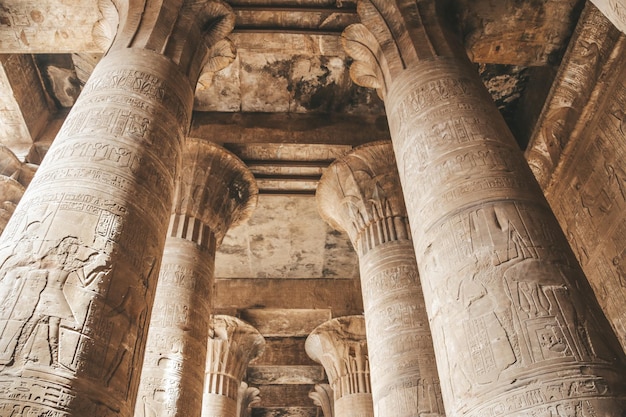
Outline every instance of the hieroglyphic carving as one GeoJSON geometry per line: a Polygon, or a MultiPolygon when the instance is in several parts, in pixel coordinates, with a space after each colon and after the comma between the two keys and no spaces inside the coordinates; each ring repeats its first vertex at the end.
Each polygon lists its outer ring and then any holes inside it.
{"type": "Polygon", "coordinates": [[[156,291],[139,391],[139,398],[135,411],[136,417],[201,415],[202,397],[206,356],[206,343],[209,331],[210,305],[216,249],[231,224],[245,220],[255,205],[258,191],[252,175],[238,158],[216,145],[203,141],[189,139],[182,155],[187,165],[177,183],[176,194],[163,255],[162,266],[156,291]],[[200,198],[199,204],[192,203],[200,198]]]}
{"type": "MultiPolygon", "coordinates": [[[[626,274],[624,265],[626,230],[622,213],[626,210],[626,168],[623,163],[626,153],[623,143],[626,135],[623,131],[623,109],[626,104],[626,87],[623,70],[614,80],[603,87],[605,98],[586,121],[586,126],[569,144],[567,150],[568,158],[561,158],[553,181],[547,190],[548,199],[553,207],[570,243],[622,345],[626,347],[625,314],[619,306],[623,303],[626,274]],[[561,197],[568,194],[567,200],[561,197]]],[[[611,67],[623,66],[624,58],[615,63],[606,65],[603,71],[609,71],[611,67]]]]}
{"type": "MultiPolygon", "coordinates": [[[[349,154],[331,164],[322,177],[316,195],[322,217],[335,227],[347,230],[353,244],[358,250],[372,380],[374,408],[378,416],[412,416],[416,411],[430,415],[444,415],[431,337],[410,234],[405,207],[391,142],[378,142],[356,148],[349,154]]],[[[455,162],[467,163],[469,169],[490,157],[484,154],[473,158],[466,153],[455,162]]]]}
{"type": "Polygon", "coordinates": [[[3,263],[0,269],[2,294],[12,298],[2,316],[2,350],[4,358],[0,378],[7,383],[0,396],[7,408],[21,403],[15,399],[23,384],[61,384],[71,391],[71,400],[61,408],[51,407],[36,389],[29,393],[31,407],[65,415],[130,416],[134,404],[151,303],[169,215],[183,136],[189,122],[193,95],[175,66],[159,55],[143,51],[120,51],[102,58],[73,112],[68,116],[68,127],[82,119],[80,132],[66,127],[51,146],[52,157],[44,161],[2,237],[3,263]],[[150,74],[151,86],[159,86],[175,95],[180,108],[168,109],[154,88],[118,88],[103,81],[113,72],[112,67],[124,74],[150,74]],[[138,117],[126,119],[125,129],[117,129],[118,124],[104,128],[97,118],[81,119],[81,113],[106,114],[110,111],[138,117]],[[126,96],[150,103],[153,114],[127,104],[90,99],[107,96],[126,96]],[[141,121],[149,120],[150,129],[143,130],[141,121]],[[88,142],[95,146],[81,146],[88,142]]]}
{"type": "Polygon", "coordinates": [[[321,324],[310,333],[305,342],[305,348],[308,355],[314,360],[323,365],[329,380],[334,396],[334,414],[338,416],[373,417],[373,407],[371,391],[369,363],[365,335],[365,322],[363,316],[347,316],[333,319],[321,324]]]}
{"type": "Polygon", "coordinates": [[[563,152],[569,141],[575,141],[581,130],[579,124],[584,122],[583,112],[588,112],[599,96],[592,91],[599,86],[604,89],[604,74],[612,66],[619,55],[617,51],[623,49],[623,41],[615,29],[602,13],[591,4],[587,4],[582,14],[563,62],[567,64],[561,66],[554,83],[555,87],[552,89],[540,116],[536,129],[525,152],[526,158],[541,186],[547,188],[563,152]]]}
{"type": "Polygon", "coordinates": [[[264,352],[265,340],[255,328],[237,318],[223,315],[213,316],[208,340],[202,415],[211,416],[237,417],[237,404],[240,387],[248,365],[253,360],[260,356],[264,352]]]}
{"type": "Polygon", "coordinates": [[[592,0],[592,3],[599,8],[599,9],[621,32],[626,33],[626,2],[623,0],[592,0]]]}
{"type": "MultiPolygon", "coordinates": [[[[588,297],[585,280],[559,228],[528,168],[521,161],[514,140],[463,53],[455,46],[460,44],[437,19],[436,2],[362,2],[359,11],[362,22],[378,42],[388,68],[381,69],[386,78],[385,104],[412,230],[413,240],[430,317],[446,410],[450,414],[514,416],[582,409],[586,413],[620,414],[625,408],[626,394],[622,388],[625,359],[594,301],[588,297]],[[606,389],[572,390],[545,397],[538,395],[561,378],[565,371],[572,386],[584,386],[589,380],[606,389]],[[461,147],[464,154],[497,156],[488,163],[465,170],[459,162],[461,147]],[[479,120],[471,137],[465,136],[471,120],[479,120]],[[437,135],[431,133],[437,124],[444,128],[437,135]],[[419,60],[420,54],[428,56],[430,60],[419,60]],[[445,134],[452,140],[440,141],[445,134]],[[419,188],[424,182],[432,186],[419,188]]],[[[594,46],[588,44],[587,52],[594,73],[594,46]]],[[[376,51],[377,46],[368,45],[369,51],[376,51]]],[[[366,45],[368,39],[355,39],[366,45]]]]}

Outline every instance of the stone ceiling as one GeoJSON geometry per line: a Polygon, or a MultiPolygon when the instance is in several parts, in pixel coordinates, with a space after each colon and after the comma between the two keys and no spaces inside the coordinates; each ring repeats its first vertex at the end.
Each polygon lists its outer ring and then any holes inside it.
{"type": "MultiPolygon", "coordinates": [[[[358,262],[346,236],[325,225],[317,214],[314,193],[319,177],[328,164],[357,145],[389,137],[383,105],[375,92],[354,85],[349,78],[350,60],[343,51],[339,37],[345,26],[358,21],[354,0],[227,0],[236,13],[236,28],[230,38],[238,50],[233,64],[216,74],[202,76],[197,89],[191,135],[220,143],[243,159],[256,176],[261,192],[258,208],[248,223],[234,228],[226,237],[217,258],[214,310],[238,315],[260,328],[268,340],[267,352],[249,371],[249,380],[261,388],[262,401],[255,409],[253,416],[315,416],[318,411],[307,396],[313,385],[325,379],[321,368],[307,358],[303,348],[304,339],[312,328],[331,317],[362,312],[358,281],[358,262]]],[[[0,5],[0,68],[0,142],[9,147],[21,160],[38,164],[103,52],[93,40],[91,29],[99,18],[98,0],[3,0],[0,5]]],[[[468,53],[522,147],[529,138],[583,3],[579,0],[447,0],[450,20],[463,36],[468,53]]]]}

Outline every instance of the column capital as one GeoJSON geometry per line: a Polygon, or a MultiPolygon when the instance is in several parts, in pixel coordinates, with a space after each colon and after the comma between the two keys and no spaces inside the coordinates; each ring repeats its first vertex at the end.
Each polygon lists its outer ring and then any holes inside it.
{"type": "Polygon", "coordinates": [[[367,348],[365,324],[363,316],[355,316],[337,317],[324,323],[314,329],[307,338],[305,344],[305,349],[309,357],[315,361],[322,364],[326,372],[336,400],[348,395],[357,394],[371,393],[369,374],[369,362],[367,348]]]}
{"type": "Polygon", "coordinates": [[[314,386],[314,390],[309,393],[309,398],[311,398],[316,406],[322,407],[322,412],[324,417],[334,417],[334,402],[333,393],[332,389],[329,384],[317,384],[314,386]]]}
{"type": "Polygon", "coordinates": [[[464,54],[461,43],[452,36],[447,26],[440,18],[446,14],[441,11],[446,7],[446,2],[431,0],[406,1],[400,0],[359,0],[357,9],[361,22],[347,27],[342,34],[342,42],[347,53],[355,60],[350,69],[351,77],[355,83],[362,86],[376,89],[383,100],[393,79],[405,69],[420,61],[445,56],[460,56],[459,52],[464,54]]]}
{"type": "Polygon", "coordinates": [[[94,25],[93,32],[94,42],[104,50],[111,51],[129,48],[145,49],[164,55],[170,59],[195,83],[207,59],[220,57],[211,63],[212,67],[223,64],[227,65],[233,60],[219,53],[224,50],[222,41],[234,28],[235,16],[230,6],[222,0],[193,1],[189,0],[176,0],[168,2],[166,7],[159,0],[97,0],[102,18],[94,25]]]}
{"type": "Polygon", "coordinates": [[[188,138],[183,153],[183,165],[176,190],[169,235],[193,240],[202,245],[207,242],[201,229],[206,227],[215,236],[215,241],[219,244],[229,228],[247,220],[256,206],[258,195],[258,189],[253,175],[242,161],[236,156],[220,146],[204,140],[188,138]]]}
{"type": "Polygon", "coordinates": [[[260,392],[258,388],[254,387],[250,387],[246,382],[242,382],[239,389],[237,404],[238,411],[237,412],[237,417],[250,417],[250,410],[253,405],[257,404],[261,401],[260,392]]]}
{"type": "Polygon", "coordinates": [[[362,255],[377,245],[390,241],[410,239],[406,210],[392,145],[389,140],[370,143],[357,147],[350,153],[332,163],[324,173],[317,188],[316,197],[319,211],[323,219],[335,228],[347,232],[355,248],[362,255]]]}

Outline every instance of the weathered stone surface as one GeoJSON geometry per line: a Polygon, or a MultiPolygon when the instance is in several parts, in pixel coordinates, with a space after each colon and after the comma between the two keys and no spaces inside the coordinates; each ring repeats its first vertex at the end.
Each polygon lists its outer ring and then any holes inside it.
{"type": "Polygon", "coordinates": [[[363,306],[360,287],[358,279],[323,279],[319,278],[290,280],[279,278],[252,278],[248,279],[236,278],[234,279],[216,279],[215,286],[214,309],[218,310],[237,309],[269,308],[302,309],[310,308],[317,309],[329,309],[334,316],[352,315],[363,311],[363,306]],[[231,294],[238,294],[235,299],[231,294]]]}
{"type": "Polygon", "coordinates": [[[326,309],[249,309],[241,311],[241,318],[245,320],[258,329],[261,334],[267,337],[302,337],[307,335],[315,328],[332,317],[330,310],[326,309]]]}
{"type": "MultiPolygon", "coordinates": [[[[587,75],[578,68],[593,69],[599,78],[561,77],[553,89],[553,98],[547,102],[543,112],[556,114],[551,124],[544,120],[545,132],[559,132],[554,126],[573,132],[565,137],[569,138],[558,153],[551,154],[554,168],[546,171],[548,181],[542,181],[546,195],[577,258],[592,286],[599,302],[617,334],[622,346],[626,348],[626,316],[623,308],[626,298],[626,249],[624,212],[626,208],[626,171],[624,166],[626,130],[624,108],[626,101],[626,81],[624,47],[625,35],[621,34],[616,40],[612,35],[598,40],[596,30],[604,29],[603,25],[586,26],[595,20],[585,20],[585,28],[573,42],[561,73],[587,75]],[[572,96],[576,105],[559,112],[553,103],[558,103],[560,95],[572,89],[580,94],[572,96]],[[595,45],[601,55],[595,60],[586,59],[586,44],[595,45]]],[[[537,129],[534,145],[526,155],[533,163],[539,141],[547,137],[557,141],[558,135],[547,136],[537,129]]],[[[613,27],[608,32],[616,33],[613,27]]]]}
{"type": "Polygon", "coordinates": [[[560,69],[556,76],[552,89],[544,107],[525,153],[526,158],[537,180],[546,193],[550,193],[550,186],[555,169],[570,141],[575,141],[584,129],[584,126],[594,109],[595,104],[603,95],[599,93],[605,90],[611,79],[608,75],[613,74],[623,63],[622,55],[624,38],[597,8],[589,3],[584,10],[560,69]],[[584,119],[582,113],[588,113],[584,119]]]}
{"type": "Polygon", "coordinates": [[[31,56],[17,55],[0,55],[0,117],[2,121],[0,125],[0,141],[18,156],[19,160],[24,160],[32,145],[39,137],[51,118],[52,112],[41,81],[36,64],[31,56]]]}
{"type": "Polygon", "coordinates": [[[315,366],[318,364],[310,359],[305,350],[305,337],[291,337],[281,338],[266,337],[266,341],[264,354],[254,364],[258,366],[279,366],[292,365],[315,366]]]}
{"type": "Polygon", "coordinates": [[[267,407],[265,408],[253,408],[252,411],[251,417],[319,417],[319,412],[317,407],[267,407]]]}
{"type": "Polygon", "coordinates": [[[394,417],[421,415],[444,416],[444,411],[428,320],[409,229],[409,225],[391,142],[385,141],[362,145],[333,163],[323,175],[316,196],[321,215],[333,226],[347,231],[359,254],[365,321],[367,330],[368,350],[372,380],[372,394],[376,415],[394,417]]]}
{"type": "Polygon", "coordinates": [[[384,98],[411,225],[414,244],[429,315],[446,409],[449,415],[482,416],[507,408],[503,415],[542,413],[585,406],[601,414],[620,414],[626,407],[623,375],[626,364],[624,355],[586,286],[585,279],[519,150],[477,76],[471,70],[454,36],[440,23],[434,2],[425,2],[419,10],[406,2],[362,1],[358,6],[363,26],[349,26],[344,35],[348,51],[361,62],[352,73],[358,81],[379,89],[384,98]],[[586,394],[541,396],[537,403],[518,402],[514,399],[546,391],[548,386],[562,383],[562,373],[568,373],[567,386],[577,386],[592,378],[615,388],[586,394]],[[424,26],[406,18],[417,13],[424,26]],[[381,30],[382,20],[388,24],[381,30]]]}
{"type": "MultiPolygon", "coordinates": [[[[182,157],[186,164],[177,182],[171,218],[158,280],[138,395],[139,400],[134,411],[136,417],[200,415],[202,410],[204,374],[203,367],[206,362],[206,341],[209,333],[211,293],[216,249],[229,227],[247,219],[256,203],[257,190],[253,175],[238,158],[217,145],[204,141],[187,139],[182,157]]],[[[240,402],[240,409],[247,409],[247,402],[245,408],[240,402]]],[[[240,394],[245,397],[247,390],[240,394]]]]}
{"type": "Polygon", "coordinates": [[[347,316],[333,319],[323,323],[312,331],[307,338],[305,346],[308,355],[314,360],[322,364],[328,376],[329,383],[334,395],[334,416],[373,417],[374,413],[371,390],[365,323],[363,316],[347,316]]]}
{"type": "MultiPolygon", "coordinates": [[[[215,273],[219,278],[320,278],[353,278],[358,276],[358,261],[354,253],[346,250],[349,244],[346,236],[335,236],[333,231],[321,220],[315,206],[315,200],[310,196],[286,196],[260,195],[256,210],[246,224],[233,228],[225,238],[217,255],[218,266],[215,273]],[[332,264],[326,260],[334,256],[332,264]]],[[[247,155],[241,155],[245,161],[247,155]]]]}
{"type": "Polygon", "coordinates": [[[522,66],[544,65],[558,58],[575,25],[577,15],[574,11],[582,2],[578,0],[543,0],[531,2],[519,2],[512,0],[506,0],[495,2],[488,2],[477,0],[460,0],[457,4],[466,50],[473,62],[508,64],[522,66]]]}
{"type": "Polygon", "coordinates": [[[622,0],[592,0],[592,3],[610,20],[612,24],[616,26],[621,32],[626,33],[626,1],[622,0]]]}
{"type": "Polygon", "coordinates": [[[322,366],[271,366],[255,365],[248,367],[247,378],[249,383],[257,385],[271,385],[286,384],[290,385],[297,384],[316,384],[324,381],[325,377],[322,366]]]}
{"type": "Polygon", "coordinates": [[[268,408],[314,407],[312,400],[308,397],[308,393],[313,389],[313,385],[301,385],[259,385],[261,400],[257,407],[268,408]]]}
{"type": "MultiPolygon", "coordinates": [[[[204,391],[202,406],[202,416],[238,417],[238,400],[242,408],[244,399],[239,396],[246,394],[241,389],[242,381],[249,362],[260,356],[263,352],[265,343],[264,339],[258,331],[247,323],[234,317],[220,315],[211,317],[211,321],[207,348],[204,391]]],[[[257,397],[256,390],[251,395],[257,397]]]]}
{"type": "MultiPolygon", "coordinates": [[[[122,11],[116,43],[92,74],[1,238],[2,268],[2,304],[8,306],[0,316],[0,361],[3,367],[0,373],[0,414],[26,413],[65,416],[101,415],[106,416],[130,416],[134,407],[155,284],[163,248],[183,139],[190,123],[195,81],[208,47],[205,42],[196,43],[211,16],[211,10],[201,10],[198,24],[189,21],[167,26],[167,37],[150,37],[165,28],[146,15],[144,20],[134,18],[135,10],[126,8],[122,11]],[[198,48],[184,48],[186,42],[192,42],[198,48]],[[189,29],[196,29],[195,37],[186,35],[189,29]],[[24,389],[30,399],[22,402],[24,389]]],[[[228,28],[214,25],[205,33],[208,45],[220,38],[228,28]]],[[[183,10],[190,18],[195,10],[183,10]]]]}

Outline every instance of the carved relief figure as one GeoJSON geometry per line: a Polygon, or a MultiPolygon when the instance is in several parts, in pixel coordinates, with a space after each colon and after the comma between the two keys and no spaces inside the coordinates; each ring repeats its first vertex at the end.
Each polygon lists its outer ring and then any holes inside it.
{"type": "Polygon", "coordinates": [[[105,255],[92,250],[86,259],[80,259],[81,251],[86,248],[76,237],[67,236],[56,245],[48,249],[42,257],[34,255],[29,240],[23,240],[22,244],[16,247],[16,251],[5,260],[2,266],[6,276],[12,275],[15,283],[13,288],[0,295],[4,308],[0,319],[3,325],[3,332],[12,331],[11,343],[7,346],[3,346],[2,357],[4,365],[24,365],[30,362],[57,367],[61,366],[59,355],[60,328],[62,320],[67,321],[69,326],[74,327],[79,324],[72,308],[63,290],[71,273],[76,273],[81,283],[86,286],[102,275],[107,264],[105,255]],[[23,320],[24,324],[15,328],[16,323],[23,320]]]}

